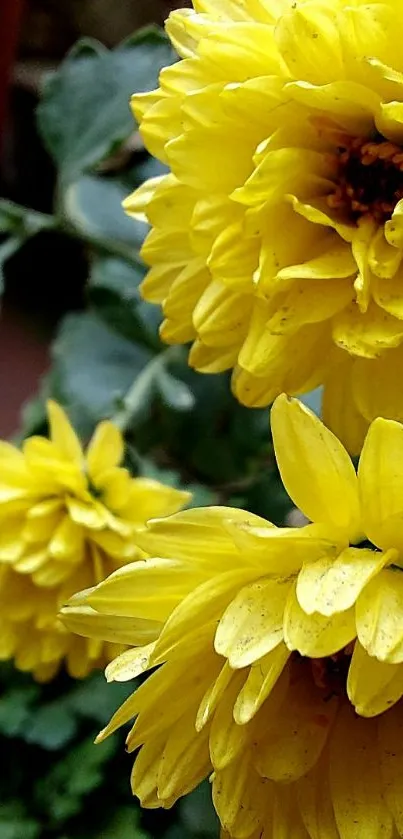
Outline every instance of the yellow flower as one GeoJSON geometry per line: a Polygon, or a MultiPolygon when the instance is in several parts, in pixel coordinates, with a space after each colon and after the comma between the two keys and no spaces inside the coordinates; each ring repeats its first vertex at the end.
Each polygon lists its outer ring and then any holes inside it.
{"type": "Polygon", "coordinates": [[[69,672],[74,677],[84,676],[94,667],[103,666],[117,654],[116,644],[103,642],[127,643],[124,634],[113,629],[107,637],[87,641],[68,633],[57,617],[61,605],[78,590],[93,585],[124,564],[144,556],[144,552],[137,546],[136,535],[144,527],[148,518],[176,512],[189,499],[189,495],[145,478],[132,478],[127,470],[119,466],[123,456],[124,444],[120,430],[108,421],[99,424],[85,454],[63,410],[54,402],[48,402],[50,438],[32,437],[25,441],[21,451],[9,443],[0,442],[0,659],[14,658],[19,669],[33,672],[40,681],[52,678],[64,658],[69,672]]]}
{"type": "Polygon", "coordinates": [[[149,523],[139,542],[152,557],[118,570],[107,580],[72,601],[63,613],[67,625],[90,637],[130,619],[132,632],[147,643],[125,652],[106,668],[108,680],[128,680],[154,667],[154,672],[115,714],[99,739],[136,717],[127,739],[129,752],[140,748],[132,773],[132,789],[145,807],[170,806],[205,777],[212,774],[213,800],[224,829],[236,839],[281,836],[302,839],[390,839],[403,834],[401,778],[403,754],[403,426],[390,420],[376,419],[367,436],[357,475],[345,449],[329,430],[301,404],[282,395],[272,409],[273,441],[283,482],[293,500],[312,523],[300,529],[276,528],[265,520],[241,510],[216,507],[187,511],[149,523]]]}
{"type": "Polygon", "coordinates": [[[350,360],[353,392],[349,397],[356,426],[353,434],[340,414],[345,409],[335,387],[328,413],[336,430],[358,451],[369,421],[380,415],[403,420],[402,390],[388,384],[403,372],[403,65],[400,34],[403,26],[403,8],[400,0],[374,2],[333,0],[193,0],[194,8],[172,12],[166,30],[182,60],[161,72],[159,90],[133,96],[133,108],[148,150],[170,168],[169,174],[150,180],[124,202],[128,214],[147,219],[152,226],[142,252],[150,271],[142,287],[145,298],[164,307],[163,339],[170,343],[193,342],[188,362],[199,371],[217,372],[234,367],[233,388],[240,401],[251,406],[267,406],[282,390],[295,395],[332,380],[332,372],[346,359],[350,360]],[[378,379],[376,397],[372,391],[372,370],[378,379]]]}

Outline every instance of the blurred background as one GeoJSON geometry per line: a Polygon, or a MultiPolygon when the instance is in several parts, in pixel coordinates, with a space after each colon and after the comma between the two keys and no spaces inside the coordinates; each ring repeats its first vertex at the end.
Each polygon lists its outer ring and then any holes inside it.
{"type": "MultiPolygon", "coordinates": [[[[75,42],[82,37],[94,38],[111,48],[144,25],[152,23],[162,24],[171,9],[187,2],[177,3],[172,0],[131,0],[122,4],[112,0],[3,0],[0,4],[0,129],[1,145],[0,168],[0,192],[1,196],[45,213],[52,211],[55,176],[53,164],[42,143],[36,127],[35,112],[42,83],[47,74],[55,70],[75,42]]],[[[82,304],[82,290],[86,274],[85,261],[81,274],[77,267],[79,257],[66,242],[44,236],[26,246],[18,256],[9,261],[2,310],[2,326],[0,332],[0,437],[9,436],[17,429],[20,406],[36,391],[39,379],[48,366],[48,347],[61,316],[67,311],[80,309],[82,304]],[[55,247],[60,268],[55,275],[53,254],[55,247]],[[46,260],[37,252],[37,248],[51,251],[46,260]]]]}

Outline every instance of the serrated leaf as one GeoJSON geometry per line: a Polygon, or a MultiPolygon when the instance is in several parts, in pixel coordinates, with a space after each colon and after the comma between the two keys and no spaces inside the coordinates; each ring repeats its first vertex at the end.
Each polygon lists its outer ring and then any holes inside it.
{"type": "Polygon", "coordinates": [[[146,225],[129,218],[125,213],[122,207],[122,202],[128,193],[127,186],[117,178],[110,178],[92,175],[84,175],[79,179],[69,184],[63,194],[63,203],[61,209],[64,217],[77,233],[77,236],[86,238],[92,246],[112,251],[125,259],[134,263],[139,271],[144,270],[139,257],[139,252],[147,229],[146,225]]]}
{"type": "Polygon", "coordinates": [[[79,432],[85,437],[91,433],[95,424],[101,419],[113,415],[124,398],[137,373],[143,370],[153,356],[146,348],[131,343],[111,330],[93,314],[88,314],[70,315],[64,320],[53,348],[53,354],[55,362],[55,373],[64,402],[79,432]]]}
{"type": "Polygon", "coordinates": [[[57,71],[46,82],[38,112],[39,129],[47,147],[60,171],[62,182],[69,182],[104,158],[133,131],[133,121],[128,105],[131,93],[141,90],[150,90],[156,86],[159,71],[163,66],[172,62],[173,54],[170,45],[155,31],[147,30],[128,40],[112,51],[105,50],[87,39],[76,46],[57,71]]]}
{"type": "Polygon", "coordinates": [[[144,276],[144,268],[139,264],[134,264],[118,257],[99,256],[93,262],[90,275],[88,292],[90,301],[101,318],[111,327],[129,340],[146,344],[152,348],[159,349],[161,345],[158,335],[158,330],[161,319],[159,308],[142,300],[138,287],[144,276]]]}

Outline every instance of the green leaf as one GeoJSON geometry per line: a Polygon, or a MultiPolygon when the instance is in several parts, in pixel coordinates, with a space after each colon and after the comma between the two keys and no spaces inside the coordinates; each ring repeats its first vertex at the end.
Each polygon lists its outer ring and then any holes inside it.
{"type": "Polygon", "coordinates": [[[101,785],[103,778],[103,769],[115,751],[115,743],[111,739],[99,746],[94,746],[93,739],[86,739],[85,741],[70,750],[63,760],[57,763],[51,770],[45,778],[40,778],[36,787],[36,795],[42,806],[47,806],[51,821],[56,827],[80,812],[83,798],[101,785]]]}
{"type": "Polygon", "coordinates": [[[155,399],[160,399],[176,411],[185,412],[190,410],[194,404],[193,394],[185,383],[179,380],[167,370],[168,366],[182,356],[182,351],[180,347],[173,346],[166,349],[158,355],[151,359],[134,380],[123,401],[121,411],[115,417],[115,421],[122,430],[134,429],[148,418],[155,403],[155,399]]]}
{"type": "Polygon", "coordinates": [[[69,696],[69,707],[73,710],[75,714],[92,721],[97,729],[105,726],[114,712],[134,690],[134,683],[115,683],[108,684],[103,673],[95,673],[83,682],[76,684],[69,696]],[[96,702],[94,703],[94,696],[96,696],[96,702]]]}
{"type": "Polygon", "coordinates": [[[44,749],[53,751],[61,748],[69,743],[75,735],[77,728],[77,722],[70,709],[58,700],[38,708],[29,723],[23,735],[26,742],[40,746],[44,749]]]}
{"type": "Polygon", "coordinates": [[[5,693],[0,700],[0,733],[8,737],[13,737],[22,735],[28,722],[31,718],[32,714],[32,705],[38,697],[39,693],[39,688],[33,685],[22,688],[15,688],[5,693]]]}
{"type": "Polygon", "coordinates": [[[53,229],[56,223],[54,217],[46,214],[35,211],[6,199],[0,199],[0,233],[13,233],[25,239],[35,235],[45,229],[53,229]]]}
{"type": "Polygon", "coordinates": [[[136,91],[150,90],[156,86],[159,71],[164,65],[172,63],[173,55],[171,48],[164,36],[157,30],[147,30],[141,32],[111,51],[104,49],[98,44],[87,39],[76,46],[57,71],[46,82],[38,112],[39,129],[48,149],[60,171],[62,182],[70,181],[102,160],[133,132],[133,120],[128,104],[131,94],[136,91]]]}
{"type": "Polygon", "coordinates": [[[35,820],[29,817],[25,810],[24,806],[19,800],[11,801],[6,804],[3,801],[0,812],[0,839],[30,839],[37,839],[41,834],[41,825],[35,820]]]}
{"type": "Polygon", "coordinates": [[[109,178],[92,175],[84,175],[78,180],[69,184],[64,193],[62,211],[65,218],[72,227],[74,232],[78,237],[86,239],[92,246],[111,251],[125,259],[134,263],[138,271],[145,272],[139,257],[139,252],[145,235],[147,231],[146,225],[129,218],[125,213],[122,207],[122,201],[127,197],[128,187],[116,178],[109,178]]]}
{"type": "Polygon", "coordinates": [[[100,256],[94,260],[91,270],[88,290],[90,302],[105,322],[129,340],[147,344],[152,348],[159,349],[161,345],[158,336],[158,329],[161,319],[159,307],[149,304],[142,300],[139,290],[139,285],[144,277],[144,271],[143,267],[119,258],[100,256]]]}
{"type": "Polygon", "coordinates": [[[24,240],[20,237],[12,235],[12,236],[0,244],[0,293],[2,293],[4,289],[5,279],[5,266],[9,258],[13,256],[19,249],[23,243],[24,240]]]}
{"type": "Polygon", "coordinates": [[[158,373],[157,379],[159,391],[164,403],[175,411],[189,411],[195,406],[195,398],[189,387],[182,381],[173,375],[163,367],[158,373]]]}
{"type": "Polygon", "coordinates": [[[64,320],[53,348],[55,367],[54,371],[63,397],[63,401],[78,431],[85,437],[91,433],[95,424],[101,419],[113,415],[121,404],[132,382],[152,358],[151,352],[147,349],[131,343],[111,330],[93,314],[68,315],[64,320]]]}

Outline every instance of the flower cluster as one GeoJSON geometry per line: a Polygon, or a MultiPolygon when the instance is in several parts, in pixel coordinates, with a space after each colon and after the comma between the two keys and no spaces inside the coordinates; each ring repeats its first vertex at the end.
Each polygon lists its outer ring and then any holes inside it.
{"type": "Polygon", "coordinates": [[[400,0],[378,2],[331,0],[194,0],[193,8],[174,11],[167,22],[167,32],[182,61],[162,70],[159,90],[133,96],[133,110],[148,150],[171,169],[169,174],[150,180],[125,201],[127,213],[146,219],[153,226],[142,251],[150,270],[142,288],[145,299],[163,306],[165,317],[161,335],[169,343],[193,342],[188,362],[198,370],[213,373],[234,367],[233,388],[240,401],[249,406],[266,406],[282,391],[296,395],[324,383],[324,417],[353,454],[359,453],[369,422],[378,415],[403,420],[403,392],[394,385],[403,372],[403,65],[400,40],[403,12],[400,0]]]}
{"type": "Polygon", "coordinates": [[[130,618],[133,634],[148,633],[147,643],[123,653],[106,668],[108,680],[128,680],[151,668],[155,670],[116,713],[99,739],[136,717],[127,739],[128,751],[139,750],[132,773],[132,787],[144,807],[168,807],[212,773],[213,800],[224,829],[235,839],[280,836],[343,839],[402,835],[401,788],[403,697],[403,425],[378,418],[370,427],[356,473],[348,454],[337,439],[305,406],[282,395],[272,409],[273,439],[279,468],[286,490],[311,523],[300,529],[281,528],[242,510],[219,507],[185,511],[150,523],[139,537],[139,544],[152,557],[123,568],[63,609],[63,621],[88,636],[101,634],[103,627],[130,618]],[[346,746],[349,754],[348,772],[345,760],[346,746]]]}
{"type": "Polygon", "coordinates": [[[118,653],[116,644],[125,644],[133,638],[123,627],[91,640],[83,640],[66,631],[57,616],[60,608],[73,593],[101,581],[116,568],[145,556],[136,540],[136,534],[143,529],[148,518],[177,512],[188,499],[188,495],[149,479],[132,477],[126,469],[119,466],[123,456],[123,440],[119,429],[107,421],[99,424],[85,454],[77,437],[62,409],[54,402],[48,402],[50,438],[32,437],[25,440],[21,451],[9,443],[0,442],[0,659],[14,658],[19,669],[33,672],[37,679],[46,680],[53,677],[64,658],[71,676],[82,677],[96,666],[103,666],[118,653]]]}

